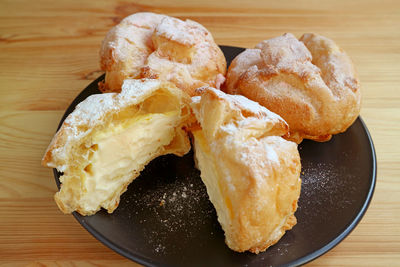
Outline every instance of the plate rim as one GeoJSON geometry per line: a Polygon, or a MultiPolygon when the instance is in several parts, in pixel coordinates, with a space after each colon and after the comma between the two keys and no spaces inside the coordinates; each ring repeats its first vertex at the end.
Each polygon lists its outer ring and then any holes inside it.
{"type": "MultiPolygon", "coordinates": [[[[353,124],[359,119],[366,135],[371,149],[372,167],[371,183],[367,195],[363,204],[357,215],[345,229],[335,238],[317,250],[282,266],[298,266],[303,265],[325,254],[331,250],[344,240],[356,227],[360,222],[364,216],[372,200],[376,185],[377,173],[377,165],[376,152],[372,137],[363,119],[362,119],[360,114],[353,123],[353,124]]],[[[92,227],[86,222],[85,217],[74,211],[72,214],[76,220],[80,223],[83,228],[104,245],[121,255],[133,261],[146,266],[157,266],[161,265],[166,266],[165,264],[158,262],[146,257],[137,254],[134,255],[111,241],[102,234],[92,227]]],[[[70,111],[71,107],[75,108],[76,105],[81,102],[76,100],[87,94],[86,89],[93,86],[104,79],[105,74],[102,74],[83,89],[73,100],[68,106],[61,119],[57,128],[58,131],[66,118],[72,111],[70,111]]],[[[53,173],[57,187],[60,189],[59,173],[56,168],[53,168],[53,173]]],[[[247,49],[241,47],[222,45],[218,45],[222,49],[231,49],[242,50],[247,49]]]]}
{"type": "Polygon", "coordinates": [[[373,141],[370,133],[364,121],[361,117],[361,115],[359,115],[353,124],[359,119],[361,124],[365,132],[369,142],[371,150],[372,162],[372,169],[371,184],[364,202],[361,208],[358,212],[357,215],[345,229],[335,238],[325,245],[319,249],[305,256],[291,262],[283,266],[298,266],[303,265],[325,254],[341,243],[356,227],[360,223],[366,212],[372,200],[376,185],[377,167],[376,153],[373,141]]]}

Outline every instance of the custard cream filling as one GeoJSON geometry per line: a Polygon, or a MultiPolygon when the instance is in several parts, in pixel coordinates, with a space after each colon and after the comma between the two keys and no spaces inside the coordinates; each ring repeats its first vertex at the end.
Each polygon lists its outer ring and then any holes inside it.
{"type": "Polygon", "coordinates": [[[99,204],[111,198],[116,194],[120,194],[126,184],[136,177],[135,172],[141,171],[141,167],[154,157],[160,149],[167,145],[174,139],[175,129],[179,120],[179,113],[176,111],[172,112],[140,115],[125,122],[97,133],[93,137],[92,142],[95,149],[90,157],[89,162],[84,171],[83,187],[86,191],[81,202],[86,206],[96,208],[99,204]]]}
{"type": "Polygon", "coordinates": [[[223,182],[221,179],[221,175],[218,170],[214,162],[216,162],[212,154],[211,150],[202,130],[192,131],[194,137],[195,143],[195,155],[197,162],[199,168],[201,172],[201,180],[205,183],[208,195],[210,199],[217,211],[218,219],[222,226],[225,231],[229,225],[228,223],[233,216],[232,205],[230,198],[224,193],[224,189],[223,182]]]}

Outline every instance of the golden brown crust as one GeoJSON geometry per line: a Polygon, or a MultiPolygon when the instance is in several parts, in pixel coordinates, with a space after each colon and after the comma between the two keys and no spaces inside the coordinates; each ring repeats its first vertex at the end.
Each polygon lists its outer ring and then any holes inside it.
{"type": "Polygon", "coordinates": [[[202,179],[205,184],[211,201],[216,209],[219,221],[224,231],[227,245],[235,251],[241,252],[249,250],[254,253],[262,252],[275,243],[284,235],[285,231],[290,229],[297,223],[294,214],[297,208],[297,202],[300,192],[301,181],[299,177],[301,168],[299,155],[296,144],[285,140],[281,137],[287,133],[288,127],[282,118],[256,103],[241,96],[227,95],[220,91],[210,88],[203,88],[201,96],[193,97],[192,107],[201,128],[193,130],[196,163],[200,170],[202,179]]]}
{"type": "Polygon", "coordinates": [[[147,78],[168,80],[187,93],[192,96],[195,89],[201,86],[208,85],[219,88],[224,81],[224,76],[226,72],[226,60],[221,50],[215,43],[210,32],[201,25],[191,20],[184,21],[168,16],[144,12],[134,14],[122,20],[120,24],[111,29],[103,41],[100,53],[101,61],[101,69],[106,72],[105,82],[99,89],[104,92],[117,92],[121,90],[122,81],[127,78],[147,78]]]}
{"type": "Polygon", "coordinates": [[[295,216],[293,215],[292,215],[287,218],[286,222],[282,227],[282,231],[280,235],[276,236],[277,237],[269,241],[265,244],[253,247],[249,250],[251,252],[257,254],[264,251],[271,246],[277,243],[287,230],[291,230],[297,223],[297,220],[295,216]]]}
{"type": "Polygon", "coordinates": [[[332,41],[322,36],[314,34],[304,34],[298,41],[291,33],[279,37],[264,41],[257,45],[255,49],[248,49],[235,58],[229,68],[227,76],[225,91],[234,94],[240,94],[258,102],[272,111],[280,115],[288,122],[290,129],[290,135],[289,139],[299,143],[305,138],[320,141],[328,141],[333,134],[343,132],[352,124],[359,114],[361,97],[358,79],[351,61],[347,55],[332,41]]]}

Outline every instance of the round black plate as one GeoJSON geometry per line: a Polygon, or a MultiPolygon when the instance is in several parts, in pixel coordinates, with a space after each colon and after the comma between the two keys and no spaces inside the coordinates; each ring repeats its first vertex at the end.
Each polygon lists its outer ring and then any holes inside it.
{"type": "MultiPolygon", "coordinates": [[[[195,169],[192,152],[181,158],[173,155],[162,156],[152,161],[122,196],[119,206],[112,215],[102,210],[93,216],[85,217],[74,212],[75,218],[93,235],[107,246],[126,257],[144,265],[158,266],[263,266],[300,265],[312,260],[328,251],[345,238],[357,225],[366,211],[372,197],[376,180],[376,161],[373,143],[366,127],[359,117],[345,133],[334,136],[330,142],[319,143],[306,140],[299,145],[302,165],[302,190],[296,215],[298,222],[294,228],[286,233],[280,241],[265,252],[257,255],[250,253],[237,253],[230,250],[224,243],[224,234],[217,220],[216,212],[208,199],[205,187],[200,178],[199,171],[195,169]]],[[[60,124],[76,105],[91,94],[99,93],[97,83],[105,77],[101,76],[87,87],[73,102],[67,110],[60,124]]],[[[229,64],[232,59],[244,49],[241,48],[221,46],[229,64]]],[[[55,179],[59,187],[59,173],[55,170],[55,179]]]]}

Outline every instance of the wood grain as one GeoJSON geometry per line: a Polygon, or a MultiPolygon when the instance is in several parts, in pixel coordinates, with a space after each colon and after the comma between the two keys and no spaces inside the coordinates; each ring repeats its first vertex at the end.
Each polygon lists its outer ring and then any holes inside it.
{"type": "Polygon", "coordinates": [[[400,96],[399,92],[400,76],[400,1],[298,1],[294,2],[278,1],[216,1],[212,0],[174,1],[151,0],[139,2],[95,1],[83,0],[55,1],[1,0],[0,5],[0,245],[0,266],[132,266],[136,265],[106,247],[95,239],[70,216],[62,215],[52,199],[56,188],[51,170],[40,167],[40,160],[66,107],[83,88],[100,75],[98,52],[101,41],[107,31],[124,17],[137,11],[151,11],[199,21],[210,30],[219,44],[247,47],[252,47],[260,41],[289,31],[298,36],[305,32],[317,32],[333,39],[348,52],[356,64],[363,87],[362,115],[370,130],[376,147],[378,162],[378,180],[374,197],[367,213],[357,228],[343,242],[308,266],[400,266],[400,137],[400,96]]]}

